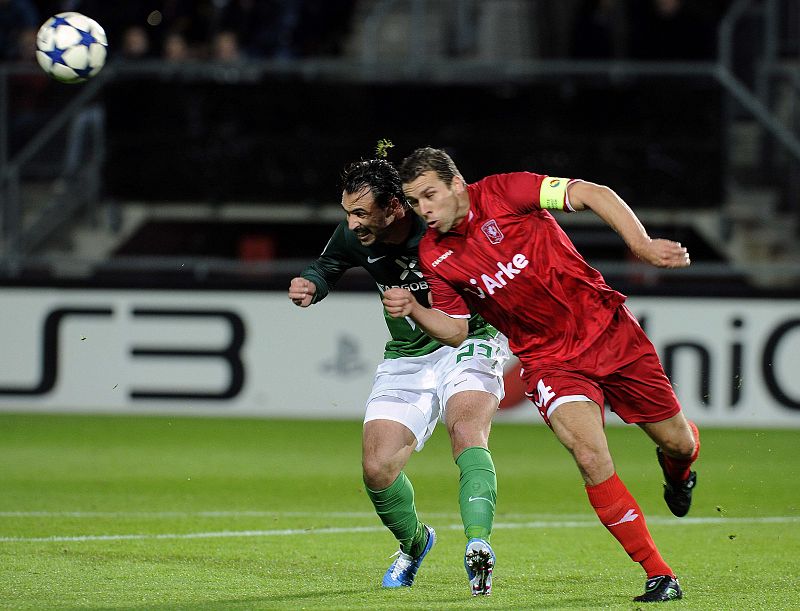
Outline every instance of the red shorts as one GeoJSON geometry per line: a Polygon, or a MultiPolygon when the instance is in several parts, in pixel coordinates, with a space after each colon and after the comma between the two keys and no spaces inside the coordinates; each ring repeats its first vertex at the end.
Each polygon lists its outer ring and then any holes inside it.
{"type": "Polygon", "coordinates": [[[583,352],[571,360],[560,362],[549,359],[545,362],[520,357],[523,368],[521,374],[526,390],[526,394],[535,405],[549,427],[549,417],[558,406],[566,402],[591,400],[602,407],[607,402],[612,410],[626,423],[657,422],[670,418],[680,411],[680,405],[653,346],[633,315],[625,306],[621,305],[617,310],[609,326],[597,340],[583,352]]]}

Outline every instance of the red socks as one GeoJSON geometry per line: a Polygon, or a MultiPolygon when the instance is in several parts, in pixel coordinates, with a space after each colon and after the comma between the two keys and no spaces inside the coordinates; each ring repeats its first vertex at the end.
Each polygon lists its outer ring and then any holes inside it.
{"type": "MultiPolygon", "coordinates": [[[[643,514],[636,501],[615,472],[610,478],[594,486],[586,486],[589,500],[600,520],[623,547],[632,560],[641,564],[647,574],[648,578],[661,575],[675,576],[672,570],[665,562],[658,551],[647,528],[643,514]]],[[[695,449],[689,460],[682,460],[663,455],[664,469],[669,479],[675,482],[685,481],[690,476],[690,468],[699,455],[700,445],[700,435],[695,423],[688,422],[695,440],[695,449]]]]}
{"type": "Polygon", "coordinates": [[[695,441],[695,449],[693,454],[689,460],[682,460],[670,457],[665,454],[662,454],[664,465],[664,469],[669,479],[674,482],[682,482],[689,478],[690,472],[690,468],[697,458],[699,454],[700,446],[700,437],[699,432],[694,422],[688,421],[689,426],[692,431],[695,441]]]}
{"type": "Polygon", "coordinates": [[[648,578],[660,575],[669,575],[674,577],[673,571],[665,562],[658,551],[647,528],[644,517],[637,503],[615,472],[611,477],[598,485],[586,487],[589,500],[600,520],[621,544],[632,560],[641,564],[648,578]]]}

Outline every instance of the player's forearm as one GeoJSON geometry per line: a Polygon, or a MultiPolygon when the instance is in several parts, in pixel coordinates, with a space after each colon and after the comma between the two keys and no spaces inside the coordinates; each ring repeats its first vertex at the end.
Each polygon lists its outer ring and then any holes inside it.
{"type": "Polygon", "coordinates": [[[687,267],[691,263],[688,250],[679,243],[661,238],[652,239],[635,214],[615,192],[607,187],[585,182],[577,182],[570,185],[570,206],[576,210],[591,209],[620,235],[634,254],[640,259],[656,267],[669,268],[678,268],[687,267]]]}
{"type": "Polygon", "coordinates": [[[426,308],[417,303],[413,307],[409,316],[426,334],[441,343],[455,347],[459,346],[468,336],[468,323],[466,319],[459,319],[453,318],[438,310],[426,308]]]}
{"type": "MultiPolygon", "coordinates": [[[[631,208],[611,189],[607,187],[584,182],[574,186],[575,203],[590,209],[619,234],[631,250],[639,257],[646,250],[651,240],[645,228],[631,208]]],[[[571,197],[574,191],[570,191],[571,197]]]]}
{"type": "Polygon", "coordinates": [[[408,289],[390,288],[383,292],[383,302],[386,313],[395,318],[409,318],[429,336],[441,343],[455,347],[461,344],[466,338],[468,334],[468,322],[466,318],[453,318],[438,310],[430,309],[420,304],[408,289]]]}

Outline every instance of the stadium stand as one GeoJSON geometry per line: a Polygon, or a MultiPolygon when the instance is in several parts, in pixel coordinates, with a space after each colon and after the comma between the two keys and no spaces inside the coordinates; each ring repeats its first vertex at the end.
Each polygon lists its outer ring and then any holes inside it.
{"type": "MultiPolygon", "coordinates": [[[[399,157],[421,143],[448,147],[456,153],[468,178],[517,167],[611,184],[653,226],[684,236],[694,255],[696,286],[765,286],[771,289],[797,286],[800,251],[800,121],[798,121],[798,7],[788,0],[710,2],[598,2],[581,0],[554,3],[521,0],[126,2],[124,8],[83,0],[73,2],[13,2],[27,7],[17,40],[6,43],[5,58],[13,60],[9,45],[30,43],[31,9],[41,18],[60,10],[79,10],[95,17],[109,32],[111,57],[101,76],[76,89],[49,82],[22,52],[18,60],[0,64],[0,160],[3,168],[2,282],[189,282],[210,276],[246,284],[281,283],[286,273],[314,253],[303,251],[303,236],[325,231],[338,219],[338,172],[346,161],[369,156],[378,138],[390,138],[399,157]],[[428,118],[423,121],[413,105],[424,104],[428,118]],[[167,273],[181,257],[182,273],[167,273]],[[694,44],[669,45],[669,40],[692,40],[694,44]]],[[[636,286],[672,289],[668,274],[637,281],[622,250],[601,226],[566,220],[579,246],[607,273],[618,273],[636,286]]]]}

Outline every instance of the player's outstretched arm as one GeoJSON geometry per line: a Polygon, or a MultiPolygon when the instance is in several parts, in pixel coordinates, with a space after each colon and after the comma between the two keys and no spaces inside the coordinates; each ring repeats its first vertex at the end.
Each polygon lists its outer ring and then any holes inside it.
{"type": "Polygon", "coordinates": [[[308,307],[311,303],[316,292],[316,285],[305,278],[299,277],[291,279],[288,295],[289,299],[296,305],[300,307],[308,307]]]}
{"type": "Polygon", "coordinates": [[[383,303],[386,310],[393,318],[400,318],[409,317],[431,337],[444,344],[457,347],[465,340],[468,334],[468,320],[452,318],[440,311],[427,308],[419,304],[411,292],[405,289],[397,288],[391,288],[383,293],[383,303]]]}
{"type": "Polygon", "coordinates": [[[571,207],[576,210],[590,209],[601,218],[621,236],[634,254],[642,260],[654,266],[666,268],[678,268],[690,266],[690,259],[687,249],[677,242],[664,239],[652,239],[632,209],[610,188],[585,181],[577,181],[569,185],[569,202],[571,207]]]}

